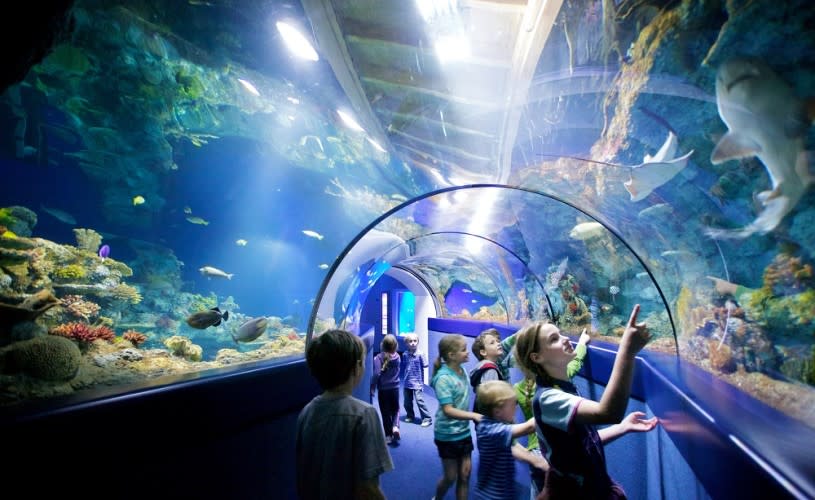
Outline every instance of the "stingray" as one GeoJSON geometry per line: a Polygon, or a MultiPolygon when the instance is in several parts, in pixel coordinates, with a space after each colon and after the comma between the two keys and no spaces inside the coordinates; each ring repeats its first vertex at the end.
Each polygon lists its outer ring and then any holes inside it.
{"type": "Polygon", "coordinates": [[[675,134],[669,131],[668,137],[663,145],[654,156],[646,155],[642,164],[630,167],[630,179],[624,183],[625,189],[630,193],[630,201],[634,202],[642,200],[658,187],[666,183],[684,169],[693,150],[678,158],[675,158],[677,146],[677,138],[675,134]]]}

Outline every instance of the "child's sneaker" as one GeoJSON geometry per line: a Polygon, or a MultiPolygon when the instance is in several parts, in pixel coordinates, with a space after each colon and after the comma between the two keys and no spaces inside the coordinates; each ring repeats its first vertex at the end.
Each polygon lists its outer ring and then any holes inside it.
{"type": "Polygon", "coordinates": [[[400,432],[399,428],[395,426],[393,429],[393,440],[395,441],[399,441],[400,439],[400,432]]]}
{"type": "Polygon", "coordinates": [[[392,436],[386,436],[386,444],[388,445],[392,444],[393,439],[392,436]]]}
{"type": "Polygon", "coordinates": [[[433,424],[432,423],[431,419],[427,418],[422,420],[421,425],[423,427],[428,427],[433,424]]]}

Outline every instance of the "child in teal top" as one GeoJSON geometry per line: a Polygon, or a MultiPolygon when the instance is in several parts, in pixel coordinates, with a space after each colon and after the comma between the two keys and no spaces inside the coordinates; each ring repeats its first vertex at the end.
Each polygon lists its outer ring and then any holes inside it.
{"type": "Polygon", "coordinates": [[[468,498],[469,480],[472,466],[471,459],[473,444],[469,421],[480,422],[482,414],[469,411],[470,405],[470,387],[468,375],[462,364],[467,362],[469,355],[465,338],[457,333],[443,336],[438,345],[439,356],[434,362],[434,374],[432,378],[431,385],[435,392],[439,405],[434,424],[434,439],[443,467],[443,476],[437,481],[435,498],[442,499],[452,484],[456,483],[456,498],[468,498]]]}

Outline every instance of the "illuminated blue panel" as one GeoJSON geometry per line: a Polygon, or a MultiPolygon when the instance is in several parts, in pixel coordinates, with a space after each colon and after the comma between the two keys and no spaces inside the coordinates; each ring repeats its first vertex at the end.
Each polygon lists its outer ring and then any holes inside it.
{"type": "Polygon", "coordinates": [[[415,332],[415,297],[413,293],[409,291],[399,292],[398,329],[397,334],[402,335],[415,332]]]}

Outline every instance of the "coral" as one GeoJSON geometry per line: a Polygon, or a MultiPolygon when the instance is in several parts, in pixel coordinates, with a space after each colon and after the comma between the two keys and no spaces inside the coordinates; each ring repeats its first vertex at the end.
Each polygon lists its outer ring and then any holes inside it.
{"type": "Polygon", "coordinates": [[[72,316],[86,320],[97,315],[100,310],[100,306],[93,302],[88,301],[77,295],[66,295],[62,300],[62,305],[72,316]]]}
{"type": "Polygon", "coordinates": [[[92,229],[75,228],[73,230],[77,243],[78,248],[91,252],[96,253],[102,241],[102,236],[92,229]]]}
{"type": "Polygon", "coordinates": [[[202,349],[200,346],[193,344],[189,338],[182,336],[173,336],[164,340],[164,344],[175,356],[179,356],[191,361],[200,361],[202,358],[202,349]]]}
{"type": "Polygon", "coordinates": [[[111,259],[107,259],[106,262],[107,266],[114,272],[118,274],[122,277],[129,277],[133,275],[132,269],[125,264],[121,262],[111,259]]]}
{"type": "Polygon", "coordinates": [[[134,347],[137,347],[146,341],[147,337],[145,334],[138,332],[134,330],[129,330],[123,333],[122,338],[132,343],[134,347]]]}
{"type": "Polygon", "coordinates": [[[21,237],[31,237],[34,226],[37,224],[37,217],[36,213],[22,206],[12,206],[10,207],[0,208],[0,225],[5,226],[8,230],[21,237]]]}
{"type": "Polygon", "coordinates": [[[132,304],[137,304],[141,302],[142,298],[141,294],[135,287],[125,284],[119,284],[109,290],[109,295],[118,300],[130,302],[132,304]]]}
{"type": "Polygon", "coordinates": [[[806,289],[815,286],[815,280],[813,280],[813,269],[811,264],[807,264],[802,263],[801,258],[785,253],[779,253],[774,259],[765,269],[763,276],[763,287],[771,290],[774,295],[787,295],[800,292],[806,289]]]}
{"type": "Polygon", "coordinates": [[[735,371],[736,365],[732,353],[731,347],[726,344],[719,345],[716,340],[712,339],[708,341],[708,349],[710,356],[710,362],[712,367],[723,373],[731,373],[735,371]]]}
{"type": "Polygon", "coordinates": [[[78,341],[83,344],[89,344],[98,339],[112,341],[115,337],[113,330],[106,326],[93,327],[84,322],[71,322],[58,325],[50,330],[49,334],[63,337],[78,341]]]}
{"type": "Polygon", "coordinates": [[[86,276],[85,269],[81,266],[77,264],[71,264],[58,269],[54,273],[55,278],[61,281],[75,281],[80,280],[86,276]]]}
{"type": "Polygon", "coordinates": [[[44,336],[18,342],[0,351],[0,366],[3,372],[10,373],[22,372],[32,377],[49,381],[60,381],[72,379],[77,373],[81,362],[81,352],[75,343],[63,338],[50,336],[44,336]]]}

